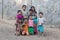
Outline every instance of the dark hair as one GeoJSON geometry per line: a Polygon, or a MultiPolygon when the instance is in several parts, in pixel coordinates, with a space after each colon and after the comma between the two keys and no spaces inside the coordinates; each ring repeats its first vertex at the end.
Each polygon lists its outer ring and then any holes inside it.
{"type": "Polygon", "coordinates": [[[34,8],[33,12],[35,12],[36,11],[34,6],[31,6],[31,9],[34,8]]]}
{"type": "Polygon", "coordinates": [[[20,10],[18,10],[17,13],[21,12],[22,14],[22,11],[20,10]]]}
{"type": "Polygon", "coordinates": [[[22,8],[27,6],[25,5],[23,5],[22,8]]]}
{"type": "Polygon", "coordinates": [[[32,9],[28,10],[33,12],[33,10],[32,9]]]}
{"type": "Polygon", "coordinates": [[[38,13],[43,15],[43,13],[41,12],[38,13]]]}

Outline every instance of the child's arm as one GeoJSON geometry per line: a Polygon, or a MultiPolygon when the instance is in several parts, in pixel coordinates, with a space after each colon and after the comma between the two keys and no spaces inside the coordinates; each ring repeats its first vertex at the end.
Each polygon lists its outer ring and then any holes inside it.
{"type": "Polygon", "coordinates": [[[18,16],[18,15],[16,15],[15,20],[16,18],[16,22],[17,24],[18,16]]]}
{"type": "Polygon", "coordinates": [[[45,24],[46,20],[46,19],[44,18],[43,20],[45,24]]]}
{"type": "Polygon", "coordinates": [[[39,19],[37,17],[37,24],[38,26],[39,19]]]}
{"type": "Polygon", "coordinates": [[[18,16],[16,16],[16,22],[18,20],[18,16]]]}

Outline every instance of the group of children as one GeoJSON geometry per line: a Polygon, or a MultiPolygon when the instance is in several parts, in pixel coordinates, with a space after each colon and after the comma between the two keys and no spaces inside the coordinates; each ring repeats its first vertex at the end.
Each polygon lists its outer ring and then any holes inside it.
{"type": "Polygon", "coordinates": [[[45,18],[43,17],[43,13],[41,12],[39,12],[39,17],[37,17],[37,13],[34,6],[33,5],[29,11],[28,13],[26,10],[26,5],[23,5],[22,8],[24,10],[18,10],[17,12],[16,21],[16,25],[15,23],[16,27],[16,34],[14,34],[18,36],[19,35],[29,35],[40,34],[41,32],[41,35],[44,31],[44,29],[43,25],[45,22],[45,18]]]}

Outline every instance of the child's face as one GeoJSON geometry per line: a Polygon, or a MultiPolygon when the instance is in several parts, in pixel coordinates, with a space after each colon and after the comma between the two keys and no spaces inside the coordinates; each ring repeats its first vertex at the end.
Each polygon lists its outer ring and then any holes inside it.
{"type": "Polygon", "coordinates": [[[21,9],[25,10],[27,8],[25,6],[21,9]]]}
{"type": "Polygon", "coordinates": [[[32,11],[28,11],[31,13],[32,13],[32,11]]]}
{"type": "Polygon", "coordinates": [[[34,10],[34,8],[31,9],[34,10]]]}
{"type": "Polygon", "coordinates": [[[25,23],[27,23],[27,19],[25,19],[25,23]]]}
{"type": "Polygon", "coordinates": [[[18,14],[22,14],[20,11],[18,14]]]}
{"type": "Polygon", "coordinates": [[[32,16],[30,16],[29,19],[32,19],[32,16]]]}
{"type": "Polygon", "coordinates": [[[40,14],[40,18],[44,17],[42,16],[44,15],[40,14]]]}

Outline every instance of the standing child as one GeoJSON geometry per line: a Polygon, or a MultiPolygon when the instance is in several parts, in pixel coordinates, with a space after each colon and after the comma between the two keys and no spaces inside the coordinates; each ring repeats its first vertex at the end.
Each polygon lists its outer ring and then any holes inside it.
{"type": "Polygon", "coordinates": [[[16,22],[16,34],[17,36],[20,35],[21,30],[22,32],[22,28],[23,18],[24,18],[22,14],[22,11],[20,10],[17,11],[16,22]]]}
{"type": "Polygon", "coordinates": [[[22,34],[25,35],[23,34],[29,35],[28,30],[28,22],[27,18],[24,18],[24,25],[22,34]]]}
{"type": "Polygon", "coordinates": [[[24,17],[29,17],[27,16],[28,14],[28,13],[26,9],[27,9],[27,6],[26,5],[22,5],[22,12],[24,17]]]}
{"type": "Polygon", "coordinates": [[[34,34],[34,32],[33,21],[32,16],[29,16],[28,25],[29,26],[28,29],[29,34],[32,34],[30,35],[34,34]]]}
{"type": "Polygon", "coordinates": [[[43,17],[43,13],[41,12],[39,13],[40,17],[38,19],[38,25],[37,30],[38,28],[38,34],[41,34],[41,36],[44,32],[44,26],[43,26],[45,22],[45,18],[43,17]]]}
{"type": "Polygon", "coordinates": [[[37,12],[34,12],[34,34],[37,34],[37,12]]]}

